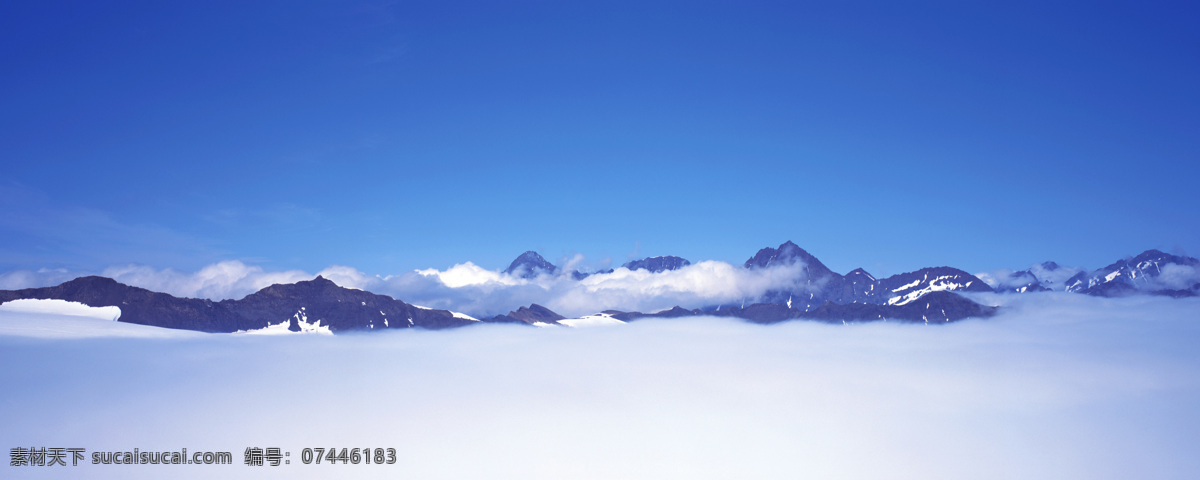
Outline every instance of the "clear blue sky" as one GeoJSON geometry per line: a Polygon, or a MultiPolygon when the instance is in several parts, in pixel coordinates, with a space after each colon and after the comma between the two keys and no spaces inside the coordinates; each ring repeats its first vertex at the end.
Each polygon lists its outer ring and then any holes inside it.
{"type": "Polygon", "coordinates": [[[944,264],[979,271],[1050,260],[1095,268],[1148,248],[1200,253],[1197,182],[1200,174],[1200,9],[1193,3],[1021,2],[839,2],[835,5],[737,2],[127,2],[24,2],[0,4],[0,270],[55,268],[93,270],[128,262],[190,271],[220,260],[239,259],[272,270],[348,265],[378,275],[465,262],[499,270],[524,250],[536,249],[552,260],[580,252],[593,261],[668,254],[741,263],[761,247],[794,240],[840,273],[861,266],[879,275],[944,264]]]}

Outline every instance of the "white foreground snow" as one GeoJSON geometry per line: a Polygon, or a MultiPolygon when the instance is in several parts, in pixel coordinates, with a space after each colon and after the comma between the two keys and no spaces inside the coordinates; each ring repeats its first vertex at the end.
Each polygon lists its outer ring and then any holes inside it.
{"type": "Polygon", "coordinates": [[[158,338],[203,336],[203,333],[118,322],[121,313],[119,307],[91,307],[80,303],[61,300],[20,299],[0,304],[0,336],[47,338],[131,337],[158,338]]]}
{"type": "Polygon", "coordinates": [[[62,315],[93,318],[104,320],[115,321],[119,319],[121,313],[120,308],[115,306],[95,307],[89,306],[82,303],[53,299],[17,299],[0,304],[0,311],[9,312],[62,315]]]}

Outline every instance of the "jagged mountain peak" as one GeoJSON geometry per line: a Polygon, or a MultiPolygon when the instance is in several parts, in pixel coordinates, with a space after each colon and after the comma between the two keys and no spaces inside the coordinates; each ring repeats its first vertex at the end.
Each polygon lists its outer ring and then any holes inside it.
{"type": "Polygon", "coordinates": [[[865,276],[873,280],[876,278],[868,272],[864,268],[859,267],[846,274],[846,277],[857,276],[861,276],[859,275],[865,276]]]}
{"type": "Polygon", "coordinates": [[[1182,255],[1175,255],[1166,253],[1156,249],[1151,249],[1143,252],[1133,258],[1130,262],[1136,264],[1148,262],[1173,263],[1183,265],[1195,265],[1200,264],[1200,261],[1195,258],[1182,255]]]}
{"type": "Polygon", "coordinates": [[[811,276],[824,277],[834,273],[815,257],[805,250],[789,240],[782,244],[777,248],[768,247],[761,249],[743,264],[745,268],[764,268],[777,265],[786,265],[801,262],[806,265],[805,269],[811,276]]]}
{"type": "Polygon", "coordinates": [[[492,323],[512,323],[533,325],[534,324],[544,324],[557,325],[559,320],[567,318],[541,305],[534,303],[527,307],[523,306],[505,315],[499,315],[483,320],[492,323]]]}
{"type": "Polygon", "coordinates": [[[557,267],[546,260],[536,252],[531,250],[523,253],[514,260],[504,272],[511,275],[516,275],[522,278],[532,278],[536,277],[542,272],[553,274],[557,271],[557,267]]]}

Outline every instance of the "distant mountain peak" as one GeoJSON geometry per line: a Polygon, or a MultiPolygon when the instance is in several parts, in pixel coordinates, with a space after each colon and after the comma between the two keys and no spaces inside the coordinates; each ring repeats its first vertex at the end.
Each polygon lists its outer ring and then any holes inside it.
{"type": "Polygon", "coordinates": [[[782,244],[777,248],[766,247],[761,249],[752,257],[744,263],[744,267],[749,268],[763,268],[776,265],[783,265],[801,261],[808,263],[814,262],[820,264],[812,255],[789,240],[782,244]]]}
{"type": "Polygon", "coordinates": [[[655,256],[631,261],[624,264],[623,267],[632,271],[640,269],[644,269],[654,273],[670,270],[675,270],[692,264],[690,261],[680,257],[674,256],[655,256]]]}
{"type": "Polygon", "coordinates": [[[744,263],[744,267],[749,269],[764,268],[802,263],[805,281],[811,284],[822,282],[831,282],[836,283],[844,280],[842,276],[832,271],[815,257],[789,240],[782,244],[777,248],[762,248],[752,257],[744,263]]]}
{"type": "Polygon", "coordinates": [[[546,324],[557,325],[558,320],[562,320],[566,318],[541,305],[534,303],[527,307],[523,306],[505,315],[500,315],[486,319],[483,321],[495,323],[510,323],[527,324],[531,325],[536,324],[546,324]]]}
{"type": "Polygon", "coordinates": [[[542,272],[552,274],[557,271],[557,267],[546,260],[536,252],[531,250],[525,252],[515,259],[503,273],[518,276],[522,278],[536,278],[542,272]]]}

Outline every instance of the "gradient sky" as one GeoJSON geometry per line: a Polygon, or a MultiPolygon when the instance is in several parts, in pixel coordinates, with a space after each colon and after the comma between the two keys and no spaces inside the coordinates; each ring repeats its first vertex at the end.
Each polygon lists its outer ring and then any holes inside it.
{"type": "Polygon", "coordinates": [[[92,271],[127,262],[190,271],[223,260],[238,260],[276,270],[348,265],[374,275],[469,262],[500,270],[524,250],[535,249],[553,261],[581,252],[592,263],[667,254],[740,263],[760,248],[792,240],[841,273],[860,266],[882,276],[942,264],[973,271],[1023,267],[1045,260],[1096,268],[1149,248],[1200,254],[1196,185],[1200,168],[1200,8],[1191,3],[1005,2],[839,2],[835,5],[734,2],[469,2],[35,2],[0,4],[0,270],[55,268],[92,271]]]}

